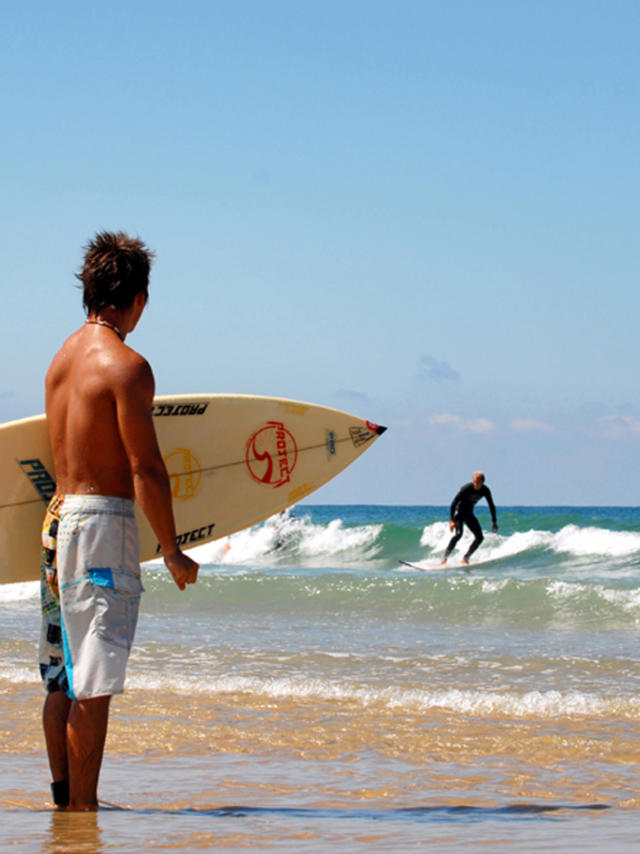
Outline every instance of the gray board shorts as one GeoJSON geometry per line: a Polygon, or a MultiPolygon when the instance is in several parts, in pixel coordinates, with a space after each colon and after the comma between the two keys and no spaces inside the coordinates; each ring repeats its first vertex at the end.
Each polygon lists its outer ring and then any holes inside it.
{"type": "Polygon", "coordinates": [[[138,536],[133,501],[106,495],[55,495],[47,508],[42,530],[41,581],[42,627],[39,655],[41,677],[48,692],[64,690],[71,699],[80,700],[123,692],[128,659],[135,632],[142,591],[138,536]]]}

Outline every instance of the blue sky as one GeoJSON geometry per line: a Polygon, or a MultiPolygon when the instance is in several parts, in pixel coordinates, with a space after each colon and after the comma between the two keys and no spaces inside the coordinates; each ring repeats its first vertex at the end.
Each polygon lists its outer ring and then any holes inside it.
{"type": "Polygon", "coordinates": [[[350,469],[314,496],[317,503],[447,503],[476,468],[483,468],[498,504],[638,504],[640,428],[637,371],[640,191],[640,5],[636,2],[496,2],[241,0],[234,2],[12,2],[0,4],[0,59],[3,129],[0,140],[4,320],[1,347],[0,421],[42,412],[42,377],[54,350],[83,318],[74,276],[85,242],[97,229],[124,229],[140,235],[157,253],[148,312],[129,343],[150,358],[160,393],[218,391],[285,396],[337,407],[390,426],[387,434],[350,469]]]}

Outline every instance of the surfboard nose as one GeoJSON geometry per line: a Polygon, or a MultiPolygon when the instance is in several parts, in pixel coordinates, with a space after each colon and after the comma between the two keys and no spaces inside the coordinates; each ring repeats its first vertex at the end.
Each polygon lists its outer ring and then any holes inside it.
{"type": "Polygon", "coordinates": [[[366,421],[366,425],[369,430],[373,433],[377,435],[381,435],[388,429],[384,426],[378,425],[377,423],[370,421],[366,421]]]}

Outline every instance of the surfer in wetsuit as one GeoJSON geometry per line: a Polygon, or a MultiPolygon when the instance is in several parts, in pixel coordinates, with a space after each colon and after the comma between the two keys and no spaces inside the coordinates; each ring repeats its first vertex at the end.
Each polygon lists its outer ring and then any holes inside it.
{"type": "Polygon", "coordinates": [[[450,530],[455,532],[448,545],[441,563],[444,565],[461,537],[465,523],[474,535],[474,539],[462,560],[463,564],[467,565],[471,556],[482,542],[483,536],[481,526],[474,513],[475,504],[482,498],[486,498],[492,517],[492,528],[495,533],[498,529],[495,507],[490,490],[485,484],[485,477],[482,471],[476,471],[473,476],[473,480],[460,488],[451,505],[450,516],[450,530]]]}

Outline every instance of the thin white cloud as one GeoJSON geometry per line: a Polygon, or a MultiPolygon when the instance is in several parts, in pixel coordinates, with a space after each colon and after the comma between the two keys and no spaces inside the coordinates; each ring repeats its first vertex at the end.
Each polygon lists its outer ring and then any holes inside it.
{"type": "Polygon", "coordinates": [[[497,426],[493,422],[485,418],[463,418],[460,416],[444,413],[431,416],[427,419],[429,424],[443,427],[453,429],[459,432],[467,432],[481,434],[487,434],[493,432],[497,426]]]}
{"type": "Polygon", "coordinates": [[[622,439],[632,437],[636,438],[640,436],[640,417],[627,415],[623,416],[617,415],[610,415],[597,418],[597,423],[602,436],[611,439],[622,439]]]}
{"type": "Polygon", "coordinates": [[[544,422],[529,418],[516,418],[511,421],[509,426],[512,431],[519,433],[549,433],[554,431],[554,427],[544,422]]]}

